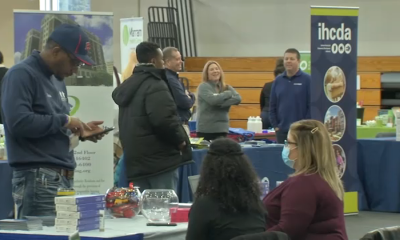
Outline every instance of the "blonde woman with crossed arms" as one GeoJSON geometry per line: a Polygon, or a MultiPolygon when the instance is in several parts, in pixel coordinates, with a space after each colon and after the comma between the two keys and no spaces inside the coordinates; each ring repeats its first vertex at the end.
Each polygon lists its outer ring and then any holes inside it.
{"type": "Polygon", "coordinates": [[[209,141],[221,137],[226,137],[229,131],[229,112],[232,105],[238,105],[241,101],[241,97],[232,86],[225,84],[223,71],[220,65],[215,61],[208,61],[204,66],[202,78],[203,78],[203,82],[199,86],[197,90],[197,136],[209,141]]]}

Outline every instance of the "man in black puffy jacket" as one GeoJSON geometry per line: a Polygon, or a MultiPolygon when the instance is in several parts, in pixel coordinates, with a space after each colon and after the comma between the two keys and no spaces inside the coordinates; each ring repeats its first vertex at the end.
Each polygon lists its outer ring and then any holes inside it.
{"type": "Polygon", "coordinates": [[[136,51],[138,63],[134,69],[132,76],[115,89],[112,95],[114,101],[119,107],[119,133],[124,153],[127,178],[142,190],[149,189],[171,189],[176,190],[178,179],[178,167],[192,162],[192,154],[189,139],[182,126],[177,112],[177,108],[168,85],[165,71],[163,67],[163,56],[160,47],[156,44],[148,42],[142,42],[137,46],[136,51]]]}

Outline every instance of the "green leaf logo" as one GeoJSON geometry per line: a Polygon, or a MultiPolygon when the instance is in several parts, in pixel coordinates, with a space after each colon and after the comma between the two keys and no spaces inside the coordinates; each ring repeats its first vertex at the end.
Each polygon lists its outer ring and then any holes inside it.
{"type": "Polygon", "coordinates": [[[80,106],[80,102],[79,98],[78,98],[74,96],[68,96],[71,98],[75,101],[75,104],[74,104],[70,113],[70,116],[76,115],[75,114],[78,110],[80,106]]]}
{"type": "Polygon", "coordinates": [[[122,39],[125,46],[127,46],[127,45],[129,41],[129,31],[127,25],[124,25],[122,35],[122,39]]]}

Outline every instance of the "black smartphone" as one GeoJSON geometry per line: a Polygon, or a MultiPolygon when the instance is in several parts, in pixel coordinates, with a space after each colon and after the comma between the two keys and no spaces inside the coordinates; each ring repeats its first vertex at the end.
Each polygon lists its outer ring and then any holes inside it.
{"type": "Polygon", "coordinates": [[[147,226],[177,226],[177,223],[158,223],[155,222],[151,223],[147,223],[147,226]]]}
{"type": "Polygon", "coordinates": [[[105,134],[109,132],[114,130],[116,128],[114,127],[105,127],[103,131],[96,133],[93,134],[88,136],[82,137],[79,138],[81,139],[79,140],[84,141],[90,138],[95,137],[100,135],[105,134]]]}

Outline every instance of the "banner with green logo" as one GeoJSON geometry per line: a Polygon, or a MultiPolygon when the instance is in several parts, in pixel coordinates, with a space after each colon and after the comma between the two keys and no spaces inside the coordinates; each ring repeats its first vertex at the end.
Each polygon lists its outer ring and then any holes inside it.
{"type": "Polygon", "coordinates": [[[137,18],[128,18],[120,19],[120,40],[121,62],[121,69],[118,70],[121,72],[123,72],[130,62],[131,53],[135,51],[137,45],[143,41],[143,20],[142,16],[137,18]]]}
{"type": "MultiPolygon", "coordinates": [[[[52,12],[16,10],[14,14],[14,48],[15,64],[29,57],[34,50],[42,51],[50,35],[59,24],[79,24],[88,37],[88,42],[84,43],[91,59],[95,62],[94,66],[83,65],[78,68],[77,73],[60,81],[53,78],[54,91],[47,92],[48,101],[57,101],[63,109],[58,111],[78,118],[87,123],[93,121],[105,121],[101,127],[106,126],[110,127],[114,125],[114,104],[111,98],[113,87],[113,13],[72,12],[68,14],[64,12],[52,12]]],[[[76,165],[74,180],[74,188],[77,194],[104,194],[109,187],[114,185],[113,172],[114,167],[113,160],[113,134],[111,133],[96,143],[88,141],[81,142],[74,150],[69,152],[71,159],[75,159],[76,165]]]]}
{"type": "Polygon", "coordinates": [[[300,69],[304,72],[311,74],[311,52],[309,51],[300,51],[301,58],[300,59],[300,69]]]}

